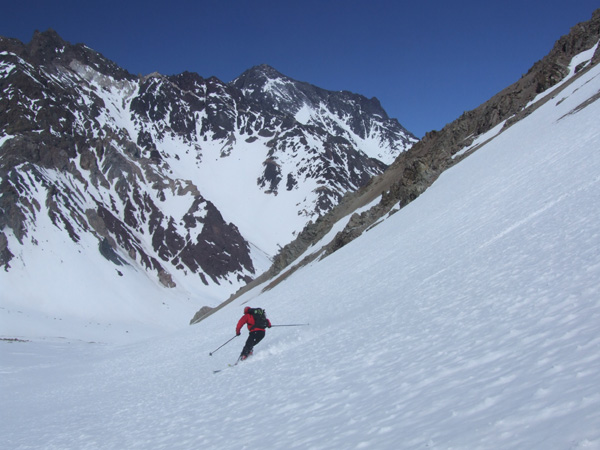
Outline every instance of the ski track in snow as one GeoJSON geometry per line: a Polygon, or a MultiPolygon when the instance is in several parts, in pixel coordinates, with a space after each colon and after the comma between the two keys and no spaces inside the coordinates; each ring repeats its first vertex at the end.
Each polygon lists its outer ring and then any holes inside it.
{"type": "Polygon", "coordinates": [[[87,449],[244,449],[261,448],[320,449],[600,449],[600,176],[600,102],[595,102],[574,114],[562,117],[598,90],[598,66],[569,87],[560,103],[548,103],[445,173],[421,197],[330,257],[300,270],[276,288],[261,295],[251,291],[198,325],[165,336],[123,346],[54,339],[14,342],[0,341],[3,402],[0,432],[6,449],[87,449]],[[211,356],[207,354],[231,337],[245,302],[265,308],[274,324],[309,322],[311,326],[270,329],[250,360],[216,374],[211,372],[235,361],[244,343],[246,332],[211,356]]]}

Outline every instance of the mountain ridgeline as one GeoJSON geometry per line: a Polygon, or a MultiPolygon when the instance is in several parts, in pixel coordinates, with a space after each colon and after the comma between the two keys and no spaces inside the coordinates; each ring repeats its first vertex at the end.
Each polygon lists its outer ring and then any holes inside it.
{"type": "Polygon", "coordinates": [[[188,72],[168,77],[157,73],[136,77],[85,45],[65,42],[55,31],[36,32],[28,45],[11,38],[0,37],[0,264],[7,272],[16,264],[26,264],[28,248],[43,247],[43,230],[48,227],[59,228],[74,246],[96,241],[96,249],[110,264],[138,266],[167,287],[177,286],[177,279],[197,279],[203,285],[222,286],[226,296],[268,268],[272,257],[306,225],[336,206],[344,195],[365,185],[418,140],[395,120],[388,117],[378,100],[347,92],[332,92],[286,77],[267,65],[255,66],[230,83],[188,72]],[[247,212],[240,217],[239,204],[247,212]],[[276,228],[278,233],[263,231],[276,228]]]}

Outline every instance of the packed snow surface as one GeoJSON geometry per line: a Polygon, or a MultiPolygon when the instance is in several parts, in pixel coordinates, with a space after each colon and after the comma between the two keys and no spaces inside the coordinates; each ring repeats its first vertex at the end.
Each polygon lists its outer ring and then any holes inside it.
{"type": "Polygon", "coordinates": [[[0,341],[2,400],[0,432],[5,449],[296,449],[600,449],[600,128],[600,101],[583,103],[600,92],[600,66],[589,71],[530,116],[505,131],[443,175],[421,197],[333,255],[300,270],[270,292],[250,292],[197,325],[160,337],[123,345],[40,337],[24,342],[0,341]],[[244,305],[265,307],[274,325],[310,323],[306,326],[271,328],[251,359],[232,368],[243,345],[246,332],[209,357],[209,353],[232,337],[244,305]]]}

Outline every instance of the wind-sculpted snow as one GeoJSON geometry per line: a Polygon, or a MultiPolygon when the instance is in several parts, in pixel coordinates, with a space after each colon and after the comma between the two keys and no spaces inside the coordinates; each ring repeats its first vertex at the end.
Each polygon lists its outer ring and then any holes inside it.
{"type": "Polygon", "coordinates": [[[587,449],[600,447],[600,222],[597,208],[600,198],[600,101],[591,101],[600,90],[600,65],[590,69],[554,98],[447,171],[421,196],[327,258],[301,269],[268,292],[250,291],[196,325],[170,335],[124,346],[51,339],[33,339],[29,342],[0,342],[4,418],[0,423],[0,433],[7,448],[88,449],[238,449],[242,448],[339,449],[587,449]],[[310,323],[306,326],[271,328],[248,361],[229,369],[243,346],[246,332],[209,357],[209,353],[234,336],[236,322],[247,305],[265,308],[273,324],[310,323]]]}

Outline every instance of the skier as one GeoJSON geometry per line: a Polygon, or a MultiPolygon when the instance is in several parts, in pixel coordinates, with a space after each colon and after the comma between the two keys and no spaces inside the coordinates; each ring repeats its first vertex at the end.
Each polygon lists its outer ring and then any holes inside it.
{"type": "Polygon", "coordinates": [[[238,322],[236,329],[236,336],[241,335],[241,330],[244,324],[247,324],[249,335],[239,359],[243,361],[244,360],[253,353],[253,347],[263,339],[265,335],[265,328],[271,328],[271,321],[267,318],[264,310],[260,308],[255,308],[245,307],[243,315],[238,322]]]}

